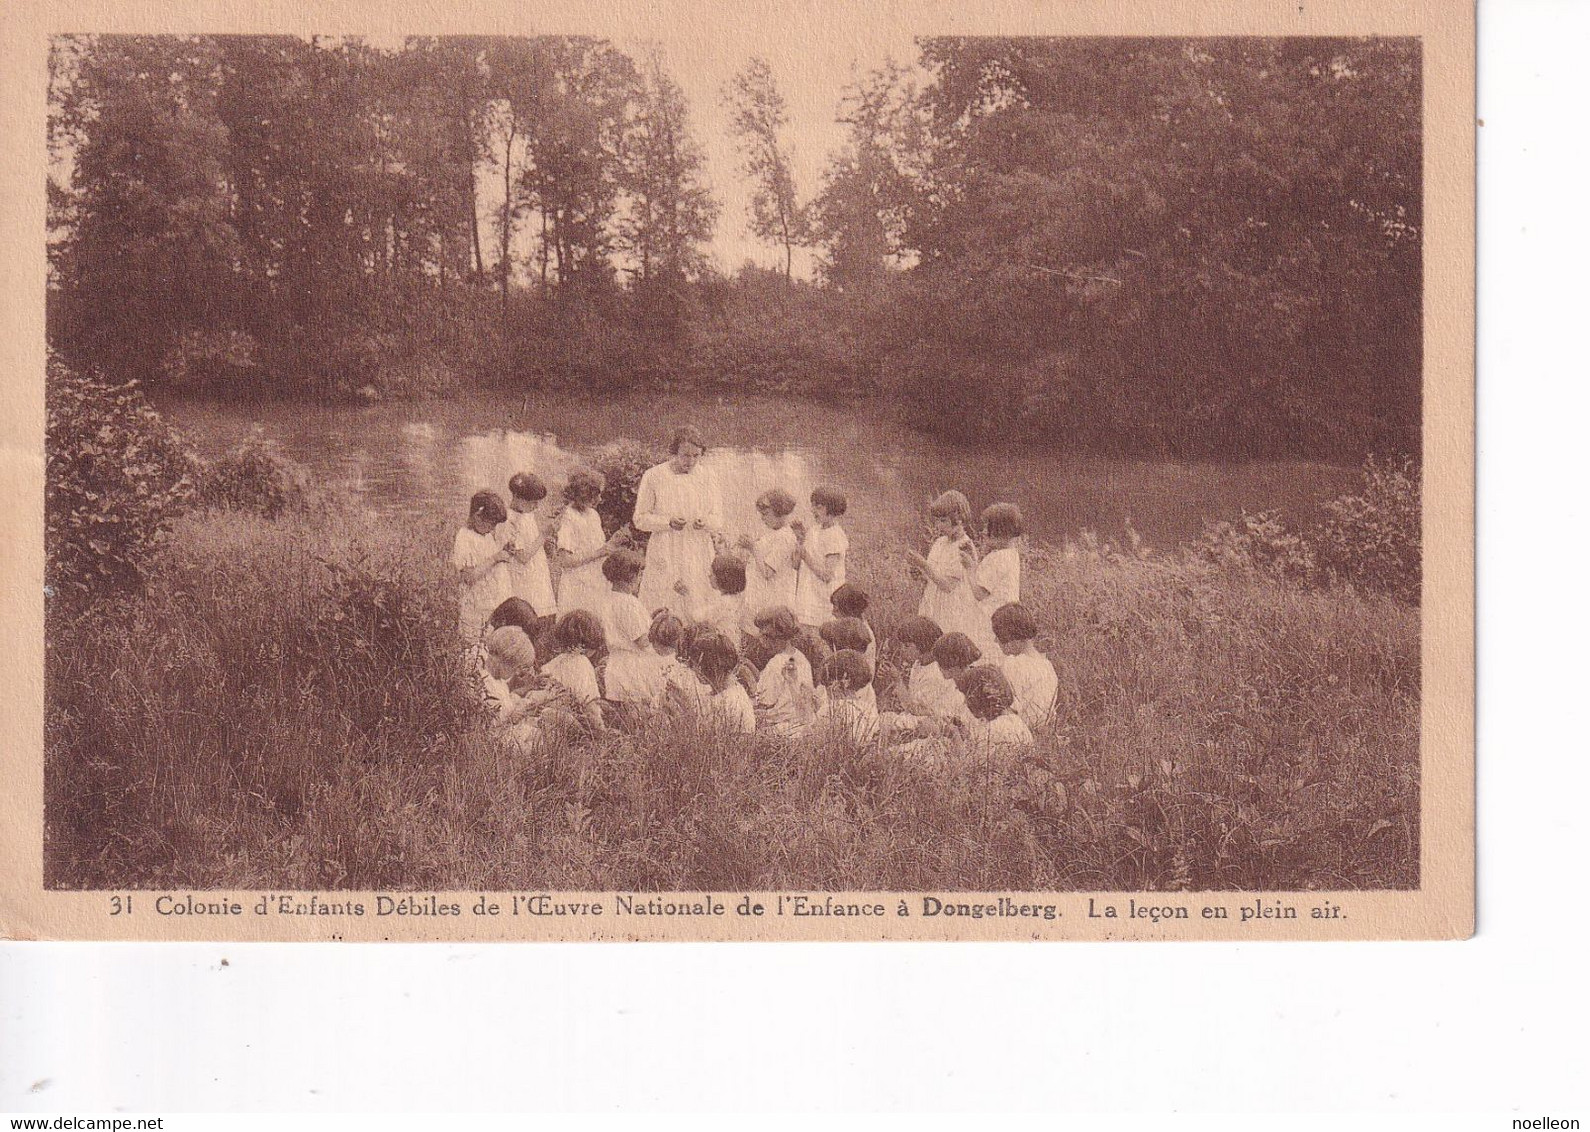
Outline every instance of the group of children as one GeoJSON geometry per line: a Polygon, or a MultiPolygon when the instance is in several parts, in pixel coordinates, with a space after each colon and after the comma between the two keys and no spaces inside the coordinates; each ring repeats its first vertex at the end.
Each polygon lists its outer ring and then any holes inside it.
{"type": "Polygon", "coordinates": [[[947,491],[929,507],[935,538],[927,555],[908,555],[926,585],[917,615],[899,627],[880,672],[878,643],[867,617],[869,595],[846,577],[845,495],[825,486],[811,492],[811,526],[794,517],[795,499],[781,488],[764,492],[755,502],[763,530],[730,544],[717,534],[707,587],[698,594],[680,580],[671,608],[648,610],[638,597],[646,559],[629,545],[625,530],[607,538],[595,507],[605,486],[599,474],[580,469],[569,478],[555,536],[545,538],[534,514],[548,493],[543,481],[527,472],[512,476],[507,506],[494,492],[478,492],[471,500],[468,525],[457,534],[452,559],[460,587],[460,632],[480,652],[486,693],[502,729],[525,745],[535,742],[553,719],[587,730],[643,728],[653,712],[696,713],[708,724],[744,734],[762,730],[792,738],[838,730],[859,743],[881,742],[906,754],[943,752],[960,741],[985,748],[1018,749],[1053,718],[1058,679],[1054,665],[1036,647],[1037,625],[1020,601],[1023,516],[1013,504],[997,503],[982,512],[983,551],[969,535],[971,508],[963,493],[947,491]]]}

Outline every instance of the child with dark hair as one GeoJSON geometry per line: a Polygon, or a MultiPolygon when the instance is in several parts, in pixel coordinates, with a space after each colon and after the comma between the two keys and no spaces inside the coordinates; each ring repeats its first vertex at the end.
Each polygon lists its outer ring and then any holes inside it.
{"type": "Polygon", "coordinates": [[[564,496],[567,503],[559,522],[556,546],[560,572],[557,607],[565,614],[575,610],[585,610],[600,616],[609,588],[601,569],[601,560],[618,548],[618,540],[606,538],[596,506],[605,488],[605,478],[596,472],[582,468],[572,473],[564,489],[564,496]]]}
{"type": "Polygon", "coordinates": [[[992,664],[978,664],[963,671],[956,679],[957,686],[965,699],[968,715],[966,722],[967,739],[973,746],[987,748],[1018,748],[1030,746],[1035,742],[1031,730],[1014,710],[1014,693],[1009,682],[1001,671],[992,664]]]}
{"type": "Polygon", "coordinates": [[[795,506],[795,499],[783,488],[773,488],[759,495],[755,505],[764,529],[757,536],[743,535],[737,544],[750,555],[746,573],[745,599],[748,611],[753,616],[765,609],[781,606],[793,607],[795,603],[800,541],[789,525],[795,506]]]}
{"type": "Polygon", "coordinates": [[[996,641],[990,625],[994,611],[1007,604],[1019,602],[1022,564],[1020,548],[1024,537],[1024,522],[1021,510],[1011,503],[994,503],[982,512],[985,554],[981,562],[970,561],[968,566],[972,592],[982,612],[982,623],[979,627],[989,630],[975,639],[986,655],[993,656],[996,651],[996,641]]]}
{"type": "Polygon", "coordinates": [[[543,620],[526,600],[518,597],[509,597],[500,603],[493,611],[485,627],[490,630],[506,626],[519,627],[533,642],[544,634],[543,620]]]}
{"type": "Polygon", "coordinates": [[[488,618],[498,605],[511,594],[507,564],[511,558],[497,534],[507,515],[505,505],[496,493],[484,490],[474,493],[470,502],[466,526],[458,531],[451,554],[451,564],[458,578],[459,592],[459,632],[469,646],[478,646],[488,618]]]}
{"type": "Polygon", "coordinates": [[[1009,603],[996,610],[992,616],[991,627],[1001,653],[997,663],[1012,686],[1016,711],[1029,728],[1035,729],[1046,725],[1053,719],[1059,683],[1058,674],[1052,662],[1036,648],[1037,624],[1030,611],[1018,603],[1009,603]]]}
{"type": "Polygon", "coordinates": [[[756,727],[756,717],[749,693],[735,674],[741,662],[739,652],[733,641],[725,634],[708,628],[696,636],[692,643],[693,665],[708,690],[708,695],[701,702],[701,709],[711,723],[737,733],[752,733],[756,727]]]}
{"type": "Polygon", "coordinates": [[[506,526],[506,548],[510,555],[508,570],[511,593],[528,603],[540,617],[556,617],[557,607],[546,550],[546,542],[536,517],[536,510],[549,493],[545,483],[533,473],[519,472],[509,480],[510,497],[506,526]]]}
{"type": "Polygon", "coordinates": [[[662,685],[660,700],[665,703],[682,693],[690,697],[707,694],[705,687],[693,669],[680,652],[687,628],[680,618],[667,609],[657,610],[652,619],[648,636],[653,651],[657,659],[662,685]]]}
{"type": "Polygon", "coordinates": [[[985,633],[985,618],[972,592],[969,577],[977,568],[976,549],[965,528],[970,519],[970,505],[965,495],[958,491],[945,491],[929,507],[930,525],[935,536],[927,556],[908,551],[907,558],[926,582],[917,613],[934,621],[946,632],[961,632],[975,640],[985,633]]]}
{"type": "Polygon", "coordinates": [[[818,674],[818,681],[825,693],[812,727],[817,731],[831,729],[860,744],[870,743],[878,737],[879,721],[872,692],[873,670],[859,651],[846,649],[837,651],[824,662],[818,674]]]}
{"type": "Polygon", "coordinates": [[[756,688],[756,705],[770,728],[784,735],[796,735],[809,721],[811,697],[815,684],[812,664],[795,644],[801,630],[792,610],[784,606],[761,611],[755,622],[761,640],[777,650],[761,669],[756,688]]]}
{"type": "Polygon", "coordinates": [[[833,592],[845,583],[848,538],[839,521],[847,509],[847,500],[843,493],[831,487],[819,487],[810,494],[815,526],[808,530],[799,520],[791,522],[791,528],[800,540],[800,562],[797,579],[795,611],[800,624],[814,628],[828,620],[831,612],[830,598],[833,592]]]}
{"type": "Polygon", "coordinates": [[[866,631],[866,647],[861,650],[868,663],[877,669],[877,650],[876,639],[870,624],[866,621],[865,614],[870,604],[869,596],[865,590],[851,582],[847,582],[836,588],[830,598],[834,619],[851,618],[861,623],[866,631]]]}
{"type": "MultiPolygon", "coordinates": [[[[873,642],[871,631],[862,620],[856,617],[841,617],[827,622],[819,629],[819,635],[835,654],[845,651],[853,651],[863,656],[871,670],[872,662],[866,655],[873,642]]],[[[875,713],[877,707],[875,690],[869,677],[863,697],[875,713]]]]}
{"type": "Polygon", "coordinates": [[[931,661],[939,679],[935,680],[929,675],[923,680],[923,714],[942,724],[966,720],[965,698],[956,685],[957,678],[967,669],[981,659],[981,652],[965,634],[957,632],[943,634],[931,649],[931,661]]]}
{"type": "Polygon", "coordinates": [[[744,596],[747,584],[746,563],[730,554],[719,554],[712,559],[708,573],[709,589],[707,593],[695,593],[690,584],[682,579],[676,582],[673,589],[684,598],[688,618],[694,623],[709,625],[730,638],[738,649],[749,624],[744,596]]]}
{"type": "Polygon", "coordinates": [[[654,704],[662,690],[662,669],[651,646],[650,635],[652,622],[636,596],[644,563],[641,555],[629,550],[617,550],[603,559],[602,571],[611,588],[601,618],[608,657],[604,673],[606,700],[633,710],[654,704]]]}
{"type": "Polygon", "coordinates": [[[568,693],[587,726],[600,731],[605,725],[599,707],[601,691],[591,657],[601,652],[605,643],[605,634],[600,618],[589,610],[577,609],[562,615],[556,623],[550,636],[550,643],[556,654],[542,664],[542,673],[547,680],[560,686],[568,693]]]}

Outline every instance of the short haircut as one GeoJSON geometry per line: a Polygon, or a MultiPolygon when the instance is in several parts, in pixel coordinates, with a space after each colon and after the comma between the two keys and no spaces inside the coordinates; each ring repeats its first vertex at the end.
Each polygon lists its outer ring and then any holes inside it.
{"type": "Polygon", "coordinates": [[[872,669],[860,651],[845,649],[836,652],[822,663],[818,675],[818,683],[824,687],[840,685],[851,691],[865,687],[872,682],[872,669]]]}
{"type": "Polygon", "coordinates": [[[565,498],[593,504],[597,501],[605,490],[606,485],[605,478],[599,473],[586,468],[579,468],[571,473],[564,489],[565,498]]]}
{"type": "Polygon", "coordinates": [[[953,632],[942,635],[932,648],[932,658],[941,668],[950,667],[958,668],[974,664],[981,659],[981,652],[975,643],[965,634],[958,632],[953,632]]]}
{"type": "Polygon", "coordinates": [[[530,502],[538,502],[546,498],[548,491],[546,484],[540,477],[532,473],[521,472],[512,476],[509,482],[509,489],[512,496],[530,502]]]}
{"type": "Polygon", "coordinates": [[[764,492],[756,499],[756,506],[760,509],[765,509],[775,515],[783,517],[792,514],[796,506],[796,502],[793,496],[783,488],[775,487],[764,492]]]}
{"type": "Polygon", "coordinates": [[[717,692],[734,672],[740,661],[739,650],[733,641],[725,634],[714,630],[700,636],[695,643],[693,664],[702,676],[717,692]]]}
{"type": "Polygon", "coordinates": [[[503,500],[493,491],[484,490],[476,492],[471,498],[469,509],[470,518],[482,518],[496,525],[506,521],[507,511],[503,500]]]}
{"type": "Polygon", "coordinates": [[[606,556],[602,563],[602,575],[611,583],[626,584],[638,578],[644,569],[644,558],[633,550],[621,549],[606,556]]]}
{"type": "Polygon", "coordinates": [[[786,606],[774,606],[762,610],[755,615],[755,625],[759,633],[768,640],[786,643],[796,638],[800,631],[798,620],[793,610],[786,606]]]}
{"type": "Polygon", "coordinates": [[[825,643],[836,652],[851,650],[864,653],[872,642],[872,636],[865,623],[858,618],[850,617],[842,617],[825,622],[818,631],[825,643]]]}
{"type": "Polygon", "coordinates": [[[599,618],[589,610],[578,609],[565,614],[555,623],[552,634],[553,643],[565,652],[581,646],[593,654],[605,646],[605,633],[599,618]]]}
{"type": "Polygon", "coordinates": [[[520,628],[533,639],[539,633],[540,619],[528,602],[518,597],[510,597],[501,602],[492,613],[488,621],[488,629],[494,629],[505,626],[512,626],[520,628]]]}
{"type": "Polygon", "coordinates": [[[810,498],[813,507],[822,506],[831,516],[841,516],[845,514],[847,509],[847,500],[844,493],[835,488],[824,486],[820,486],[812,491],[810,498]]]}
{"type": "Polygon", "coordinates": [[[515,674],[535,666],[536,650],[529,634],[517,625],[504,625],[492,629],[485,638],[485,649],[488,655],[506,663],[515,674]]]}
{"type": "Polygon", "coordinates": [[[1036,638],[1038,629],[1035,619],[1030,611],[1019,603],[1012,602],[1001,606],[995,610],[991,617],[992,630],[996,640],[1002,643],[1013,641],[1027,641],[1036,638]]]}
{"type": "Polygon", "coordinates": [[[969,711],[977,718],[985,721],[995,719],[1011,708],[1014,702],[1014,692],[1009,680],[1001,670],[993,665],[980,664],[966,669],[954,682],[964,697],[969,711]]]}
{"type": "Polygon", "coordinates": [[[794,645],[807,659],[814,672],[818,670],[823,662],[830,656],[833,651],[818,634],[807,627],[802,627],[793,640],[794,645]]]}
{"type": "Polygon", "coordinates": [[[648,633],[650,643],[659,647],[678,649],[684,626],[682,620],[667,609],[661,609],[654,614],[648,633]]]}
{"type": "Polygon", "coordinates": [[[735,595],[743,593],[746,587],[746,573],[745,562],[734,556],[720,553],[712,560],[710,569],[712,579],[718,590],[729,595],[735,595]]]}
{"type": "Polygon", "coordinates": [[[830,596],[831,605],[844,617],[859,618],[863,616],[870,604],[869,596],[864,589],[847,581],[835,589],[830,596]]]}
{"type": "Polygon", "coordinates": [[[699,429],[693,425],[687,423],[675,430],[668,449],[671,454],[677,454],[682,446],[687,443],[705,452],[707,445],[699,429]]]}
{"type": "Polygon", "coordinates": [[[926,617],[914,616],[902,623],[897,631],[897,639],[914,646],[924,655],[929,654],[943,634],[937,623],[926,617]]]}
{"type": "Polygon", "coordinates": [[[951,490],[943,493],[934,500],[929,508],[930,514],[937,518],[950,518],[964,526],[970,521],[971,513],[970,503],[964,494],[956,490],[951,490]]]}
{"type": "Polygon", "coordinates": [[[981,520],[988,537],[1005,539],[1019,537],[1025,533],[1023,514],[1015,504],[1001,502],[992,504],[981,513],[981,520]]]}
{"type": "Polygon", "coordinates": [[[681,631],[677,650],[679,657],[687,663],[694,666],[699,658],[700,647],[704,639],[717,631],[710,623],[697,622],[684,625],[681,631]]]}

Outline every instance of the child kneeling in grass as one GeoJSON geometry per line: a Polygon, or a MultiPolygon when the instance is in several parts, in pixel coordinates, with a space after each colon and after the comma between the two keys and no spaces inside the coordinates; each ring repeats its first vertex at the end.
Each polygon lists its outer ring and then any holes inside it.
{"type": "Polygon", "coordinates": [[[1020,604],[1012,602],[1001,606],[992,614],[992,630],[1002,654],[998,659],[998,665],[1013,689],[1015,711],[1031,730],[1050,724],[1053,718],[1059,681],[1053,662],[1036,648],[1037,625],[1030,611],[1020,604]]]}
{"type": "Polygon", "coordinates": [[[687,656],[706,689],[706,696],[696,695],[693,705],[687,697],[681,697],[686,708],[698,711],[707,724],[737,733],[750,734],[756,729],[756,717],[748,690],[737,676],[741,661],[738,648],[728,636],[710,627],[700,626],[696,633],[688,634],[681,652],[687,656]]]}
{"type": "Polygon", "coordinates": [[[975,751],[998,753],[1032,746],[1034,742],[1032,732],[1014,709],[1014,693],[1008,680],[1000,669],[991,664],[979,664],[965,670],[957,677],[956,684],[965,699],[968,716],[964,729],[968,746],[975,751]]]}
{"type": "Polygon", "coordinates": [[[605,635],[600,619],[588,610],[578,609],[560,616],[550,635],[551,646],[557,652],[542,665],[542,672],[549,682],[557,685],[569,698],[577,715],[585,726],[593,730],[606,728],[600,708],[601,690],[591,657],[600,653],[605,646],[605,635]]]}
{"type": "Polygon", "coordinates": [[[811,725],[810,734],[840,734],[858,745],[875,742],[879,734],[879,720],[872,688],[873,672],[860,651],[845,649],[836,652],[822,663],[818,678],[822,691],[822,702],[811,725]]]}

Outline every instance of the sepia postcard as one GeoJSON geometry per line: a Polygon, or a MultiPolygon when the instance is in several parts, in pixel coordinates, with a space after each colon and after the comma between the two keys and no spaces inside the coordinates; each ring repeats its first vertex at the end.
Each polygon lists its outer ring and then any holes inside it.
{"type": "Polygon", "coordinates": [[[722,0],[586,4],[58,3],[8,5],[3,25],[3,397],[5,694],[0,766],[0,938],[105,940],[1280,940],[1465,938],[1474,931],[1473,618],[1474,8],[1454,0],[732,4],[722,0]]]}

